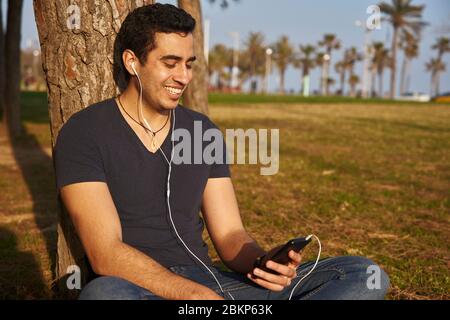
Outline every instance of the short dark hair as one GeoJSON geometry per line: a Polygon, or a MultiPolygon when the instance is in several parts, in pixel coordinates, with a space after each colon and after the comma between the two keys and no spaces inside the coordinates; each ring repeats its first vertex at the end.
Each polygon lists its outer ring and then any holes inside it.
{"type": "Polygon", "coordinates": [[[169,4],[157,3],[137,8],[128,15],[123,22],[115,40],[114,51],[114,78],[120,89],[129,81],[130,77],[123,64],[122,55],[125,50],[129,49],[133,51],[139,60],[141,64],[145,64],[148,53],[156,47],[155,36],[155,32],[170,33],[192,33],[195,27],[196,22],[194,18],[184,10],[169,4]],[[124,79],[126,83],[122,83],[124,79]]]}

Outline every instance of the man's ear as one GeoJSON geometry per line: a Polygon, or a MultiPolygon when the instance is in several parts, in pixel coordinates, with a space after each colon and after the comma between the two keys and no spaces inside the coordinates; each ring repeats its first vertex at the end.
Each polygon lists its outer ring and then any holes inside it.
{"type": "Polygon", "coordinates": [[[125,67],[129,74],[132,76],[136,75],[136,64],[135,62],[137,59],[133,51],[127,49],[123,52],[122,56],[122,60],[125,67]]]}

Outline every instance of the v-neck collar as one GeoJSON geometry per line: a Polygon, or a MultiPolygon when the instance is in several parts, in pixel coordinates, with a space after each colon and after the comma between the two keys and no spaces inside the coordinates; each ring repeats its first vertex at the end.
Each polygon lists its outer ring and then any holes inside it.
{"type": "MultiPolygon", "coordinates": [[[[119,109],[120,108],[118,104],[117,103],[116,98],[112,98],[114,105],[114,111],[119,118],[119,120],[125,127],[126,131],[128,131],[136,142],[140,145],[140,147],[144,149],[146,153],[152,156],[156,156],[159,152],[158,153],[159,149],[155,152],[154,153],[147,149],[147,148],[139,137],[133,129],[126,120],[123,115],[119,109]]],[[[172,116],[169,120],[170,129],[163,142],[159,148],[163,149],[164,152],[168,151],[167,150],[166,146],[171,140],[172,130],[172,120],[173,122],[172,116]]],[[[174,110],[175,115],[177,113],[178,105],[174,110]]]]}

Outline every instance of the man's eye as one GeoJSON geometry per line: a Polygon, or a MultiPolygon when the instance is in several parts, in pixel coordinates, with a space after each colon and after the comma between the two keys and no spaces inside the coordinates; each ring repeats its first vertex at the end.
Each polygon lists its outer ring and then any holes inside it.
{"type": "Polygon", "coordinates": [[[165,66],[171,69],[175,67],[177,65],[173,64],[166,64],[168,63],[164,64],[167,65],[165,66]]]}
{"type": "Polygon", "coordinates": [[[192,64],[188,64],[190,65],[186,65],[187,69],[192,69],[192,64]]]}

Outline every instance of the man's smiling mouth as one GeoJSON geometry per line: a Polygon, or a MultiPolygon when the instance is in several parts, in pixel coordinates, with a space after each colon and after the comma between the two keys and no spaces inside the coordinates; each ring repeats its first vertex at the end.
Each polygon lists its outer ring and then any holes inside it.
{"type": "Polygon", "coordinates": [[[170,94],[175,95],[180,95],[182,92],[183,91],[182,88],[177,88],[169,86],[164,86],[164,87],[170,94]]]}

